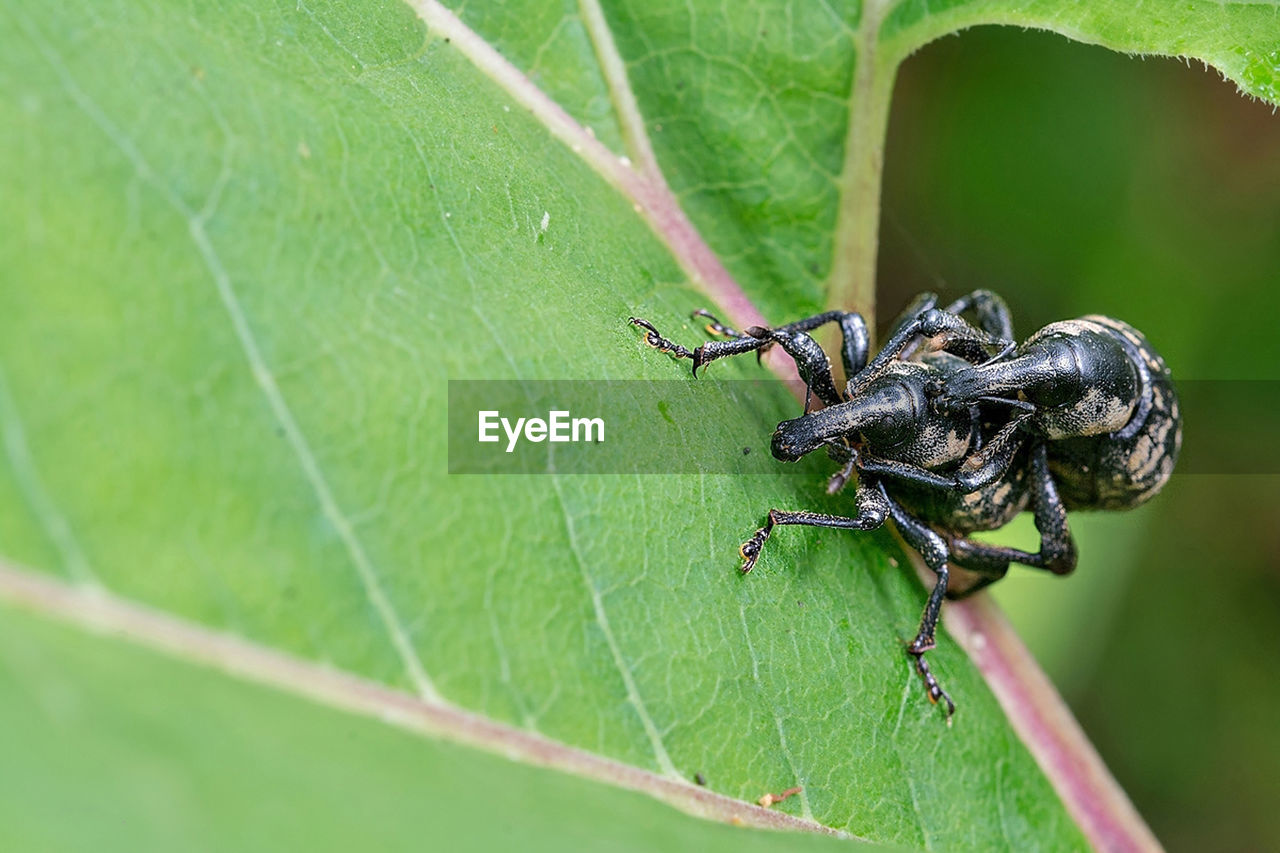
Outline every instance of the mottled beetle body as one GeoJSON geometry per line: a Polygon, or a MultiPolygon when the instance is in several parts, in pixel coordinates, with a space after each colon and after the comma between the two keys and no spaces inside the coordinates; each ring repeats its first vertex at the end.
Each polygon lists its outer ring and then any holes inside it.
{"type": "Polygon", "coordinates": [[[1048,440],[1048,461],[1066,508],[1120,510],[1139,506],[1159,491],[1172,473],[1181,445],[1181,416],[1168,366],[1142,334],[1125,322],[1092,314],[1078,319],[1054,323],[1035,333],[1009,357],[987,365],[969,366],[944,380],[942,398],[968,402],[983,396],[1014,395],[1035,405],[1029,426],[1048,440]]]}
{"type": "Polygon", "coordinates": [[[1128,325],[1110,318],[1091,316],[1078,321],[1102,327],[1124,348],[1138,374],[1139,385],[1131,415],[1121,428],[1110,434],[1096,434],[1056,441],[1050,448],[1049,463],[1067,507],[1118,510],[1138,506],[1156,494],[1170,477],[1180,450],[1182,434],[1179,404],[1168,367],[1142,334],[1128,325]]]}
{"type": "MultiPolygon", "coordinates": [[[[884,373],[867,383],[847,401],[781,424],[773,436],[772,455],[783,461],[793,461],[818,448],[827,446],[834,457],[846,462],[839,446],[828,443],[833,431],[845,436],[864,455],[891,463],[918,467],[933,472],[953,472],[980,450],[989,428],[975,408],[949,409],[933,405],[928,391],[971,365],[967,361],[945,352],[928,352],[910,361],[894,361],[885,365],[884,373]]],[[[1011,465],[997,480],[967,492],[905,482],[893,484],[893,496],[910,512],[957,536],[1002,527],[1027,506],[1023,467],[1011,465]]]]}
{"type": "Polygon", "coordinates": [[[834,311],[775,328],[752,327],[744,333],[730,329],[702,310],[709,332],[725,338],[689,350],[661,336],[649,322],[632,318],[652,347],[693,361],[694,371],[715,359],[779,346],[793,358],[809,392],[825,407],[780,424],[772,439],[773,456],[792,462],[821,447],[843,467],[829,481],[828,492],[838,491],[857,473],[854,516],[770,509],[765,524],[740,547],[744,573],[751,570],[776,525],[802,525],[853,530],[872,530],[890,519],[937,577],[916,635],[907,648],[933,702],[945,702],[949,721],[955,706],[930,671],[923,655],[932,647],[943,598],[967,595],[1004,576],[1012,562],[1065,575],[1076,567],[1076,552],[1067,523],[1067,509],[1125,509],[1142,503],[1163,487],[1175,464],[1181,441],[1180,412],[1167,366],[1142,335],[1127,324],[1100,315],[1053,323],[1015,347],[1008,310],[996,294],[978,290],[939,310],[932,294],[921,295],[895,324],[882,350],[870,361],[865,323],[856,313],[834,311]],[[1035,553],[969,539],[969,533],[999,528],[1024,509],[1033,512],[1041,549],[1035,553]],[[842,357],[848,382],[842,391],[832,378],[830,361],[808,332],[826,323],[837,323],[843,336],[842,357]],[[980,579],[958,592],[948,586],[953,564],[975,572],[980,579]]]}

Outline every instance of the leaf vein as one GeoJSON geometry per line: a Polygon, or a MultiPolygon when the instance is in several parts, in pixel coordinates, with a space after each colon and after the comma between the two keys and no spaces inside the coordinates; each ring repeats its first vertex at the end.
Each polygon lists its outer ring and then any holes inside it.
{"type": "Polygon", "coordinates": [[[568,509],[558,475],[550,475],[565,524],[569,545],[590,598],[596,622],[605,640],[613,661],[621,677],[628,700],[637,714],[651,746],[658,767],[664,775],[675,778],[681,778],[666,749],[659,731],[640,694],[633,675],[622,654],[621,649],[611,627],[601,594],[591,579],[581,550],[572,516],[568,509]]]}
{"type": "Polygon", "coordinates": [[[4,370],[0,367],[0,435],[20,492],[44,528],[47,536],[61,557],[66,572],[72,579],[88,586],[101,587],[101,583],[88,561],[66,518],[48,492],[30,449],[19,413],[11,395],[4,370]]]}
{"type": "MultiPolygon", "coordinates": [[[[770,713],[773,719],[782,754],[790,768],[795,784],[801,788],[796,798],[801,802],[802,815],[807,819],[814,820],[806,788],[807,780],[797,765],[787,739],[785,728],[775,704],[769,703],[770,713]]],[[[752,642],[744,606],[740,602],[739,607],[740,620],[752,665],[752,676],[756,689],[763,700],[768,694],[761,682],[757,655],[752,642]]]]}
{"type": "MultiPolygon", "coordinates": [[[[723,310],[724,316],[739,326],[768,325],[765,319],[692,224],[660,172],[642,174],[592,136],[564,110],[452,12],[434,0],[404,0],[432,31],[450,40],[450,44],[533,115],[546,129],[618,191],[630,200],[693,283],[723,310]]],[[[770,351],[763,360],[784,380],[797,377],[792,361],[779,351],[770,351]]]]}
{"type": "Polygon", "coordinates": [[[192,209],[159,176],[132,140],[105,115],[77,83],[58,54],[27,20],[20,20],[23,28],[36,44],[74,102],[128,159],[144,182],[152,186],[187,223],[189,235],[211,276],[256,383],[263,394],[270,410],[289,442],[326,518],[338,534],[354,564],[367,597],[377,613],[415,689],[425,699],[439,702],[443,700],[428,675],[393,607],[382,588],[377,572],[348,519],[339,506],[313,452],[292,413],[258,345],[228,274],[210,240],[199,212],[192,209]]]}

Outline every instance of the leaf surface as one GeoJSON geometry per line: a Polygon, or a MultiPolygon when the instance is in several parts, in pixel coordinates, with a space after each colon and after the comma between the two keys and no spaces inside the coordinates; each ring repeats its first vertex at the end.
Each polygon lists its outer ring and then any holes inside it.
{"type": "MultiPolygon", "coordinates": [[[[597,849],[606,837],[612,850],[637,851],[691,847],[709,851],[848,850],[852,842],[805,833],[764,833],[693,818],[639,794],[407,732],[227,677],[221,673],[5,608],[0,611],[0,723],[6,736],[6,768],[0,779],[0,845],[13,850],[212,850],[346,849],[415,850],[444,841],[459,851],[597,849]]],[[[854,843],[855,849],[881,849],[854,843]]]]}

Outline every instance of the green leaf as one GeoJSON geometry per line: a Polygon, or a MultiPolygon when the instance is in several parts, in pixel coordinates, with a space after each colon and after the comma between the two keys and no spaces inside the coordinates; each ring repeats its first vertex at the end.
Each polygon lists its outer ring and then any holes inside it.
{"type": "Polygon", "coordinates": [[[1280,99],[1280,30],[1271,5],[1243,0],[1164,0],[1146,4],[1104,3],[1079,4],[1053,0],[1012,1],[1006,0],[945,0],[941,3],[905,2],[893,4],[883,23],[881,38],[889,47],[889,56],[898,61],[927,42],[955,30],[982,24],[1006,24],[1054,31],[1074,39],[1133,54],[1172,56],[1199,60],[1214,67],[1236,83],[1244,94],[1274,102],[1280,99]]]}
{"type": "MultiPolygon", "coordinates": [[[[959,30],[988,23],[1038,28],[1129,53],[1197,59],[1216,67],[1250,96],[1280,103],[1280,29],[1271,4],[1209,0],[1156,0],[1139,4],[1061,0],[878,0],[819,3],[677,3],[616,0],[603,5],[660,164],[684,208],[736,278],[770,318],[786,318],[827,305],[873,310],[878,209],[885,122],[897,67],[924,44],[959,30]]],[[[574,3],[559,16],[536,13],[547,4],[530,0],[498,4],[450,3],[521,68],[534,69],[540,85],[557,92],[598,65],[582,39],[577,62],[554,69],[539,61],[549,44],[560,44],[585,28],[574,3]]],[[[579,98],[557,96],[573,115],[610,141],[615,131],[579,98]]]]}
{"type": "Polygon", "coordinates": [[[760,833],[682,815],[648,797],[442,741],[428,740],[362,717],[354,717],[110,639],[84,634],[8,609],[0,610],[0,729],[6,734],[5,772],[0,775],[0,846],[10,850],[220,850],[341,849],[417,850],[444,839],[458,851],[598,849],[603,837],[612,851],[646,851],[687,847],[710,851],[847,850],[850,842],[808,834],[760,833]]]}
{"type": "MultiPolygon", "coordinates": [[[[446,379],[672,378],[678,369],[642,346],[624,318],[645,315],[687,344],[701,333],[675,321],[712,296],[739,317],[749,306],[721,262],[771,319],[794,318],[832,299],[870,309],[883,127],[896,63],[930,37],[988,19],[1051,26],[1125,49],[1186,54],[1213,60],[1255,94],[1271,97],[1269,22],[1253,7],[1204,3],[1203,16],[1150,22],[1122,9],[1082,13],[1072,4],[917,6],[784,4],[464,4],[461,16],[529,78],[507,77],[430,2],[288,3],[208,8],[157,0],[151,3],[8,4],[0,78],[0,183],[7,191],[0,218],[0,557],[316,663],[418,694],[672,779],[705,775],[712,789],[746,800],[797,785],[805,791],[774,808],[869,839],[918,848],[1083,847],[1083,839],[974,668],[945,634],[931,662],[962,708],[950,730],[927,702],[901,648],[918,618],[922,591],[890,536],[785,531],[749,578],[737,577],[735,548],[771,506],[847,509],[815,483],[781,476],[465,477],[446,474],[446,379]],[[539,101],[530,79],[594,132],[599,145],[539,101]]],[[[291,736],[282,698],[222,685],[266,731],[291,736]]],[[[762,389],[751,416],[769,424],[797,412],[782,391],[762,389]]],[[[372,791],[399,785],[408,768],[362,763],[372,791]]],[[[50,744],[27,737],[9,750],[36,773],[50,744]]],[[[93,697],[145,722],[121,695],[98,683],[93,697]]],[[[711,422],[685,426],[710,448],[730,432],[711,422]]],[[[142,666],[113,645],[100,667],[142,666]]],[[[720,378],[755,376],[751,365],[716,366],[720,378]]],[[[180,698],[188,675],[153,687],[180,698]]],[[[636,417],[660,417],[656,401],[639,400],[636,417]]],[[[45,816],[21,811],[35,838],[45,816]]],[[[121,747],[121,763],[141,756],[141,745],[121,747]]],[[[708,396],[724,392],[715,379],[697,385],[708,396]]],[[[95,716],[85,737],[109,736],[95,716]]]]}

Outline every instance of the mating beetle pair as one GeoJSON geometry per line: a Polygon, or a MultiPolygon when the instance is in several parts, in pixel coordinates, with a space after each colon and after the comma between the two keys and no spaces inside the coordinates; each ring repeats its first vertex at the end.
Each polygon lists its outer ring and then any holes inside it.
{"type": "Polygon", "coordinates": [[[877,529],[889,518],[936,576],[915,637],[907,648],[933,702],[945,702],[948,722],[956,707],[931,672],[923,655],[933,647],[942,599],[965,596],[1003,577],[1014,562],[1064,575],[1076,568],[1076,550],[1068,527],[1067,510],[1134,508],[1158,492],[1172,472],[1181,444],[1181,419],[1176,395],[1165,363],[1140,333],[1121,321],[1097,315],[1051,324],[1016,346],[1007,307],[998,295],[980,289],[940,309],[935,294],[920,295],[895,323],[883,348],[869,361],[869,336],[862,316],[836,310],[774,328],[752,327],[740,333],[699,310],[716,339],[690,350],[663,337],[650,322],[631,317],[649,345],[699,367],[720,358],[779,346],[794,359],[809,395],[818,397],[825,407],[779,424],[771,443],[775,458],[792,462],[821,447],[843,467],[828,482],[828,492],[839,492],[856,471],[856,514],[850,517],[771,509],[764,525],[740,547],[743,573],[750,571],[776,525],[802,525],[853,530],[877,529]],[[998,528],[1029,508],[1042,539],[1036,553],[970,540],[970,533],[998,528]],[[831,361],[808,332],[828,323],[839,324],[846,384],[842,393],[832,376],[831,361]],[[974,572],[981,578],[962,591],[948,589],[952,564],[974,572]]]}

